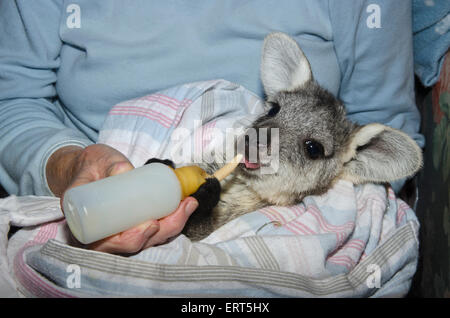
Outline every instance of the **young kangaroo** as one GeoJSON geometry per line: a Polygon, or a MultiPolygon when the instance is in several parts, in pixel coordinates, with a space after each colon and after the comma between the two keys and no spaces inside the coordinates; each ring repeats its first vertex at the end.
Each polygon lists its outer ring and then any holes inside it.
{"type": "MultiPolygon", "coordinates": [[[[295,41],[284,33],[272,33],[266,37],[263,45],[261,71],[262,82],[267,96],[267,105],[271,110],[254,122],[253,128],[279,128],[279,168],[272,174],[261,174],[262,162],[250,163],[247,157],[221,186],[220,200],[215,207],[200,208],[192,215],[182,232],[194,240],[202,239],[220,226],[241,215],[269,205],[292,205],[301,201],[306,195],[321,194],[327,191],[336,179],[345,179],[357,184],[369,182],[384,183],[413,175],[420,169],[422,162],[422,152],[415,142],[405,133],[380,124],[358,125],[347,120],[344,105],[330,93],[318,85],[314,80],[309,62],[295,41]]],[[[209,166],[206,170],[211,173],[217,166],[209,166]]],[[[266,147],[270,148],[271,141],[269,137],[266,147]]]]}

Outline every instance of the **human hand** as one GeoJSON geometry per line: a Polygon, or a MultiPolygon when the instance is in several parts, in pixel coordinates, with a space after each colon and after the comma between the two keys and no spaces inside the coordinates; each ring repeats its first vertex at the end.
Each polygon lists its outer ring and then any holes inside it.
{"type": "Polygon", "coordinates": [[[128,230],[90,244],[87,247],[94,250],[115,254],[116,253],[124,254],[135,253],[147,248],[164,243],[169,239],[179,234],[183,229],[190,215],[198,208],[198,201],[192,197],[188,197],[182,201],[176,210],[168,216],[158,220],[150,220],[128,230]]]}
{"type": "MultiPolygon", "coordinates": [[[[115,149],[103,144],[96,144],[83,148],[70,146],[59,149],[49,158],[46,170],[49,187],[55,195],[61,197],[61,207],[63,199],[64,192],[73,187],[132,170],[133,166],[125,156],[115,149]]],[[[179,207],[170,215],[159,220],[150,220],[128,230],[93,243],[89,244],[87,248],[110,253],[135,253],[143,249],[159,244],[180,233],[189,217],[198,205],[197,200],[189,196],[180,203],[179,207]]]]}

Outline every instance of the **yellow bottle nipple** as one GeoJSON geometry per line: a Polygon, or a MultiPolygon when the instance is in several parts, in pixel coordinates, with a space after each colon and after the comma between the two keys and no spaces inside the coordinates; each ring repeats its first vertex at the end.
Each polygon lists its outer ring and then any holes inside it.
{"type": "Polygon", "coordinates": [[[244,157],[239,153],[233,160],[228,163],[214,173],[212,176],[207,174],[204,170],[197,166],[187,166],[174,169],[174,171],[180,183],[182,190],[182,200],[188,196],[196,192],[201,185],[206,182],[206,178],[214,177],[220,182],[230,174],[235,169],[242,159],[244,157]]]}

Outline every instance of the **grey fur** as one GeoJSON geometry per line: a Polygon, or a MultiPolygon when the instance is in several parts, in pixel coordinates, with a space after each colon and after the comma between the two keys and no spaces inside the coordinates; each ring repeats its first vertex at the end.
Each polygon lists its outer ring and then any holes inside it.
{"type": "MultiPolygon", "coordinates": [[[[275,104],[280,105],[280,111],[273,117],[265,115],[255,121],[253,128],[279,128],[279,170],[273,174],[261,174],[260,169],[249,170],[242,163],[231,177],[222,184],[221,200],[208,217],[188,223],[184,230],[185,234],[194,240],[202,239],[220,226],[241,215],[261,208],[268,205],[292,205],[298,203],[307,195],[325,193],[337,179],[344,178],[355,183],[374,182],[388,182],[414,175],[422,165],[422,151],[411,138],[402,132],[379,124],[360,126],[347,120],[344,105],[330,93],[318,85],[313,79],[310,65],[302,51],[295,41],[284,33],[272,33],[266,37],[263,47],[261,69],[261,77],[267,96],[268,106],[275,104]],[[324,156],[317,159],[311,159],[305,149],[305,140],[314,140],[323,146],[324,156]]],[[[214,165],[206,167],[211,173],[218,167],[214,165]]]]}

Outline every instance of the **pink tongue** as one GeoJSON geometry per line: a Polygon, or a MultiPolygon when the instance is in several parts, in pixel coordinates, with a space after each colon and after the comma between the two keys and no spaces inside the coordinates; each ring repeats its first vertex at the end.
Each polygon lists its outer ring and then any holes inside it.
{"type": "Polygon", "coordinates": [[[246,160],[248,159],[244,159],[244,163],[246,167],[246,168],[251,169],[256,169],[260,168],[260,164],[256,163],[251,163],[246,160]]]}

